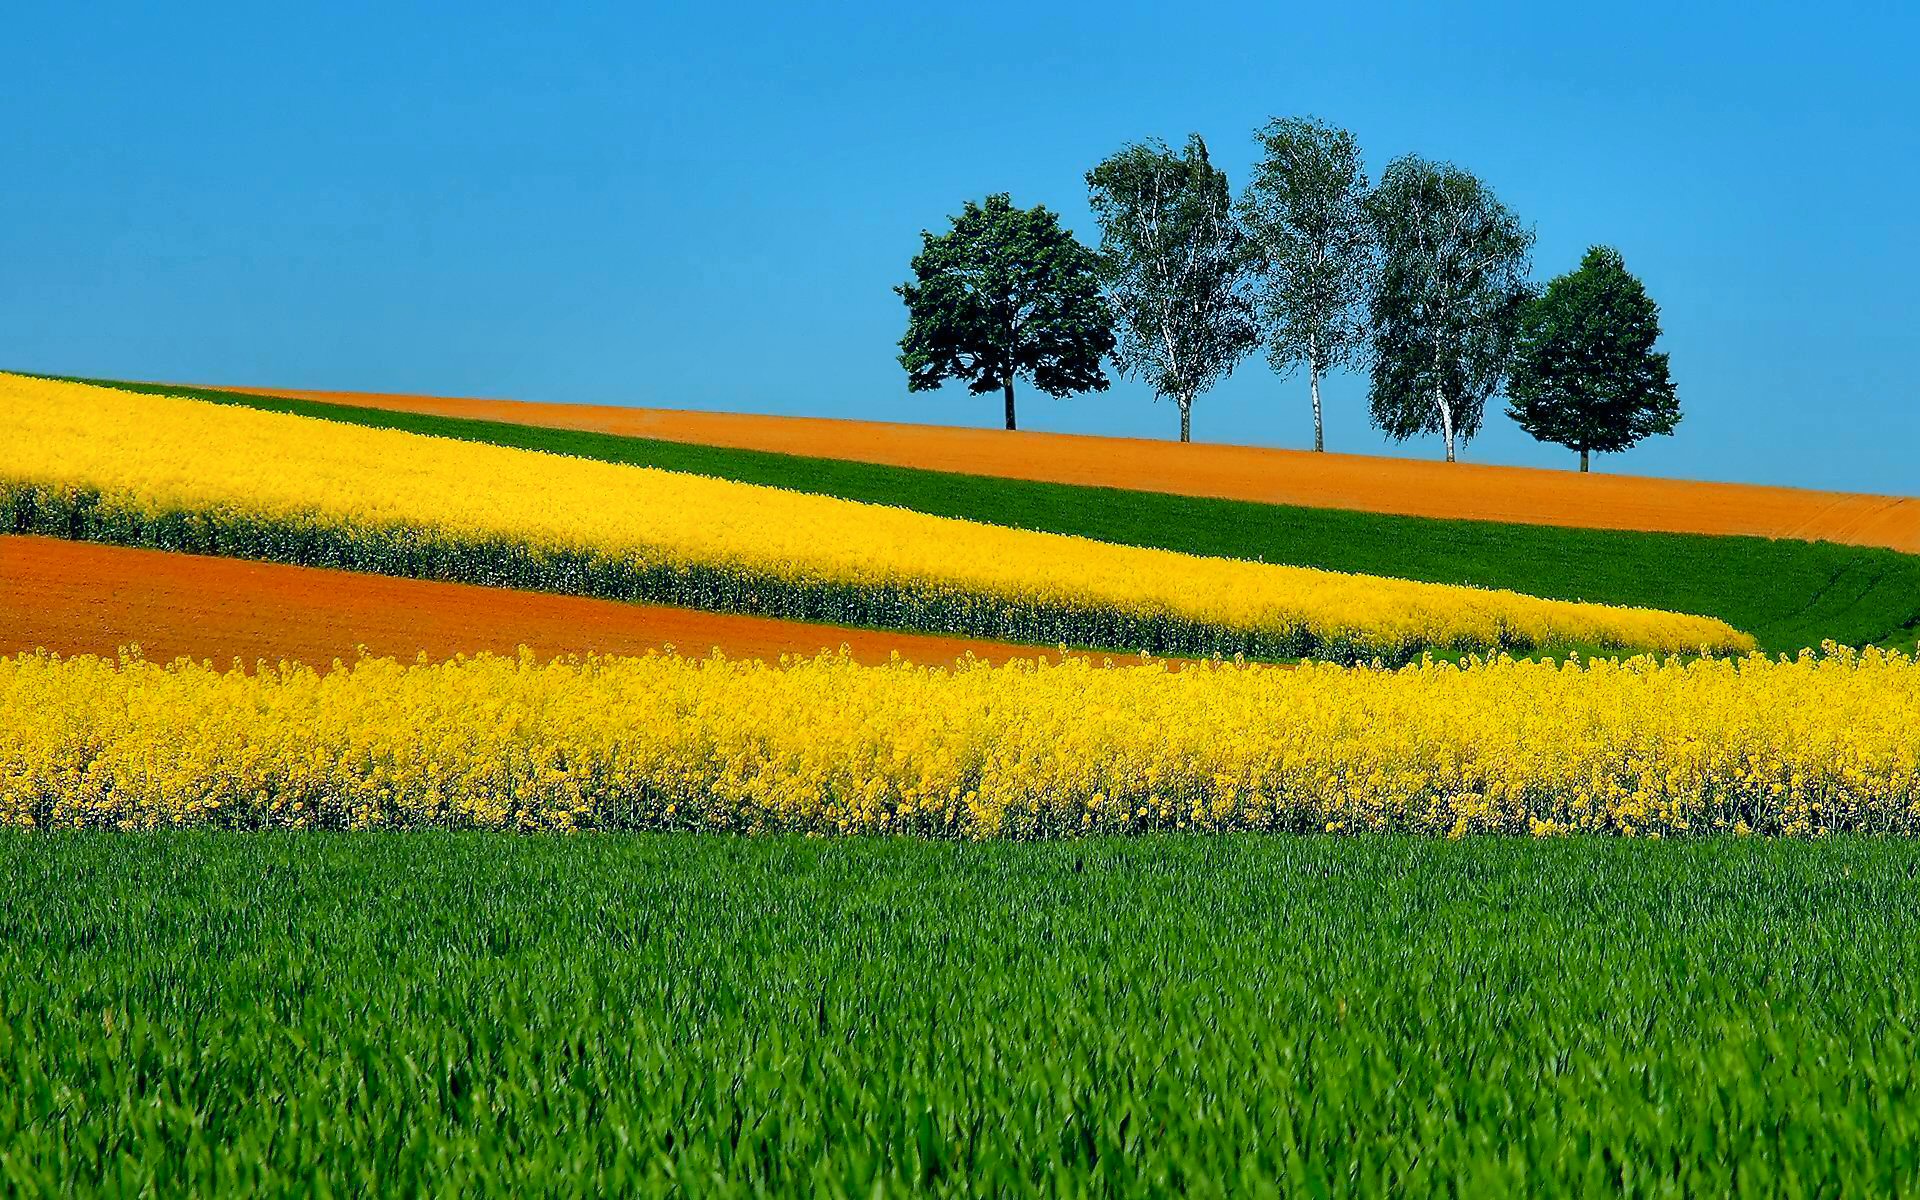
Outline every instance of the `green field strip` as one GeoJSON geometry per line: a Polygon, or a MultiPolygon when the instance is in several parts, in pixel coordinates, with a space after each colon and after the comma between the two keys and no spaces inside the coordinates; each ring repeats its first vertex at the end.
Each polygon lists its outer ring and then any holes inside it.
{"type": "Polygon", "coordinates": [[[907,508],[938,515],[1211,556],[1240,558],[1431,582],[1502,588],[1547,598],[1654,608],[1718,617],[1755,636],[1766,651],[1791,652],[1826,641],[1913,647],[1920,624],[1920,557],[1878,548],[1781,539],[1585,529],[1401,516],[996,478],[363,407],[182,386],[74,379],[81,382],[425,434],[718,477],[907,508]]]}
{"type": "Polygon", "coordinates": [[[1168,836],[1039,844],[691,836],[170,832],[0,833],[0,1153],[9,1194],[224,1195],[1187,1196],[1899,1195],[1919,1167],[1920,843],[1890,839],[1641,841],[1168,836]]]}

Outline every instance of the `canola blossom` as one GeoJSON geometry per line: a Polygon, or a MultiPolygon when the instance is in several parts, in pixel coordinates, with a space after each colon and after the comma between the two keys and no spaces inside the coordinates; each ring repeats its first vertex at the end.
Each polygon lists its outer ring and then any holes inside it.
{"type": "Polygon", "coordinates": [[[128,544],[850,624],[1167,654],[1406,661],[1425,649],[1476,651],[1579,645],[1681,652],[1750,650],[1754,641],[1718,619],[1184,554],[976,523],[775,488],[98,387],[0,375],[0,528],[128,544]]]}
{"type": "Polygon", "coordinates": [[[434,665],[368,658],[325,673],[288,665],[256,671],[28,654],[0,661],[0,826],[476,827],[504,829],[652,829],[1027,838],[1176,829],[1480,834],[1920,833],[1920,662],[1900,653],[1829,648],[1827,654],[1773,659],[1431,662],[1393,669],[1315,664],[1296,669],[1204,663],[1175,672],[1160,662],[1102,668],[1086,662],[861,667],[838,655],[773,664],[670,656],[550,661],[483,656],[434,665]]]}

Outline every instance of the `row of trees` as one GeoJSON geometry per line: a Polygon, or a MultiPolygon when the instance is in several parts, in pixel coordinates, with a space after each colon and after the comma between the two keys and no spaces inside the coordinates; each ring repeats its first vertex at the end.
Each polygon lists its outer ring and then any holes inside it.
{"type": "Polygon", "coordinates": [[[1577,450],[1584,471],[1592,451],[1622,451],[1650,433],[1670,433],[1680,418],[1665,354],[1656,351],[1659,311],[1613,249],[1595,246],[1577,269],[1537,291],[1528,281],[1533,235],[1483,182],[1460,168],[1411,156],[1396,159],[1372,185],[1352,134],[1310,118],[1274,119],[1257,134],[1263,155],[1238,198],[1196,134],[1178,154],[1156,140],[1129,145],[1087,173],[1091,207],[1102,232],[1097,251],[1080,243],[1047,208],[1018,209],[1004,193],[967,205],[944,234],[925,233],[910,281],[897,288],[910,314],[899,357],[914,392],[961,380],[976,394],[1002,392],[1008,429],[1015,429],[1015,381],[1022,378],[1053,397],[1108,388],[1105,359],[1177,404],[1182,442],[1190,440],[1192,404],[1260,346],[1282,378],[1304,368],[1313,410],[1314,448],[1325,449],[1320,380],[1332,369],[1367,369],[1371,421],[1395,441],[1430,432],[1441,436],[1448,462],[1481,425],[1487,400],[1505,390],[1511,415],[1533,436],[1577,450]]]}

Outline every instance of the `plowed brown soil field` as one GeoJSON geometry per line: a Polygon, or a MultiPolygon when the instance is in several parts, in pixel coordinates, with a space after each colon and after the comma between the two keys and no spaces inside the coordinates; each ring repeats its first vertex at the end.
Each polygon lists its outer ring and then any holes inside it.
{"type": "Polygon", "coordinates": [[[671,644],[682,654],[705,656],[716,645],[731,658],[776,658],[783,653],[811,654],[843,645],[862,663],[886,662],[893,651],[918,664],[945,665],[968,651],[994,662],[1059,652],[1002,643],[893,633],[526,592],[18,536],[0,536],[0,656],[43,648],[69,656],[87,653],[111,656],[122,646],[137,642],[147,660],[206,659],[218,663],[290,660],[324,668],[338,658],[351,662],[363,644],[372,655],[411,659],[422,651],[435,660],[484,650],[511,655],[522,644],[544,659],[567,653],[637,654],[671,644]]]}
{"type": "Polygon", "coordinates": [[[657,439],[1001,477],[1396,514],[1549,525],[1827,540],[1920,553],[1920,499],[1623,476],[1204,444],[825,419],[351,392],[232,388],[236,391],[379,408],[612,433],[657,439]]]}

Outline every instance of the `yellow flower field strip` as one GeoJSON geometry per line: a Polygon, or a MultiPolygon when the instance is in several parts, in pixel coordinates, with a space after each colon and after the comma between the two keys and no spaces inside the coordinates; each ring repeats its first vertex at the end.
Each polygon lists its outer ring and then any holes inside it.
{"type": "Polygon", "coordinates": [[[1750,649],[1752,640],[1716,619],[1174,553],[993,526],[759,486],[82,385],[0,376],[0,485],[15,528],[259,557],[897,627],[1186,654],[1406,656],[1424,647],[1470,649],[1580,644],[1681,651],[1750,649]]]}
{"type": "Polygon", "coordinates": [[[1205,665],[1173,673],[1160,664],[1102,669],[1078,659],[1062,664],[861,667],[834,655],[782,665],[673,657],[536,661],[488,657],[427,666],[372,659],[324,675],[293,666],[251,675],[196,666],[25,656],[0,661],[0,825],[138,827],[172,825],[661,829],[903,833],[970,838],[1051,836],[1164,829],[1638,834],[1920,832],[1920,663],[1873,648],[1823,657],[1604,661],[1589,665],[1502,659],[1462,667],[1430,661],[1400,669],[1205,665]]]}

